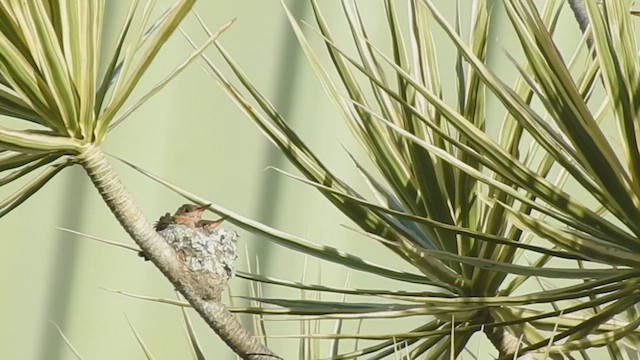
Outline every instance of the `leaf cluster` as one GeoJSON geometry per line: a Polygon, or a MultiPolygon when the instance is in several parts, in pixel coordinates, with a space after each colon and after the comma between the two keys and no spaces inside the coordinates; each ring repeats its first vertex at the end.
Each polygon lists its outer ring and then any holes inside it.
{"type": "Polygon", "coordinates": [[[337,288],[247,274],[251,280],[301,289],[344,294],[345,302],[255,298],[270,307],[244,309],[253,313],[299,315],[314,319],[382,319],[431,315],[423,325],[400,332],[377,334],[334,334],[317,337],[377,339],[378,343],[347,352],[333,352],[334,358],[348,358],[368,354],[380,359],[401,349],[410,358],[460,354],[472,334],[483,329],[502,353],[501,341],[491,336],[499,328],[523,342],[515,351],[567,352],[605,345],[614,359],[636,344],[639,260],[639,187],[638,106],[640,99],[636,40],[628,2],[585,2],[592,27],[569,58],[562,55],[553,37],[563,5],[557,1],[547,1],[540,8],[530,0],[508,0],[503,3],[524,55],[524,63],[510,57],[519,75],[514,85],[507,84],[486,66],[491,5],[485,1],[473,1],[470,35],[466,40],[459,25],[464,21],[459,8],[452,26],[430,0],[409,1],[403,9],[410,15],[405,22],[398,15],[398,3],[384,1],[391,51],[388,55],[370,38],[356,1],[341,1],[357,55],[353,57],[335,42],[333,32],[316,1],[311,0],[318,36],[323,40],[332,65],[324,64],[296,19],[285,8],[293,30],[318,79],[367,154],[377,173],[354,158],[354,164],[373,195],[363,195],[337,176],[312,151],[254,85],[220,43],[215,43],[239,85],[235,85],[215,63],[205,58],[207,70],[227,94],[300,171],[303,177],[287,174],[316,188],[359,227],[358,232],[381,244],[416,269],[414,274],[378,266],[357,255],[309,242],[239,217],[235,219],[286,247],[375,276],[399,280],[397,290],[337,288]],[[442,31],[456,50],[456,58],[449,62],[456,73],[457,89],[454,101],[443,97],[434,31],[442,31]],[[488,97],[496,98],[506,110],[497,137],[486,131],[488,97]],[[611,140],[603,129],[603,118],[617,125],[619,138],[611,140]],[[401,282],[425,285],[425,292],[403,291],[401,282]],[[552,289],[543,279],[566,279],[570,285],[552,289]],[[540,291],[531,291],[522,284],[540,281],[540,291]],[[593,47],[587,46],[587,37],[593,36],[593,47]]]}

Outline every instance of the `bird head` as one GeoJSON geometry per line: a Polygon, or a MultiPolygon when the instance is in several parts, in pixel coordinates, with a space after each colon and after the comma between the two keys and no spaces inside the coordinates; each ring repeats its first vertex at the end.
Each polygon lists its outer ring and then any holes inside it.
{"type": "Polygon", "coordinates": [[[198,206],[193,204],[185,204],[180,206],[174,215],[174,217],[187,217],[199,219],[202,215],[202,213],[212,204],[207,204],[202,206],[198,206]]]}

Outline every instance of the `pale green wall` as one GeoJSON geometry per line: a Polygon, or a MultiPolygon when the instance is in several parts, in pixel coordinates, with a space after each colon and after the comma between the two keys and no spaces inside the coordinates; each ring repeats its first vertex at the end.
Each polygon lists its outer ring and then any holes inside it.
{"type": "MultiPolygon", "coordinates": [[[[107,238],[132,243],[111,215],[80,168],[71,168],[64,171],[40,192],[1,221],[0,284],[3,294],[0,309],[0,359],[72,359],[71,355],[50,321],[57,323],[85,359],[140,359],[144,357],[129,328],[125,316],[129,318],[158,359],[184,359],[190,357],[178,310],[169,306],[144,302],[101,290],[106,288],[159,297],[174,297],[172,288],[157,271],[132,253],[59,231],[55,227],[65,227],[107,238]]],[[[384,265],[397,266],[395,260],[377,246],[339,226],[349,222],[311,189],[263,169],[271,165],[292,170],[277,151],[235,107],[217,86],[198,66],[194,65],[111,134],[104,146],[108,152],[126,159],[182,187],[242,214],[312,240],[363,254],[367,258],[384,265]]],[[[349,182],[361,184],[341,144],[359,154],[338,114],[325,96],[311,69],[303,58],[277,1],[251,0],[200,1],[196,8],[212,29],[233,18],[239,18],[231,29],[223,35],[222,42],[247,72],[327,163],[349,182]]],[[[241,247],[249,246],[251,256],[259,255],[262,273],[296,280],[300,279],[304,257],[270,244],[264,239],[242,231],[241,247]]],[[[184,202],[179,197],[113,160],[114,164],[143,211],[152,219],[184,202]]],[[[191,49],[178,35],[168,44],[143,82],[147,89],[187,56],[191,49]]],[[[212,359],[234,359],[233,355],[197,320],[201,340],[212,359]]],[[[372,35],[385,30],[381,1],[359,1],[369,22],[372,35]]],[[[107,1],[109,10],[107,31],[112,38],[129,1],[107,1]]],[[[322,283],[343,285],[346,274],[344,269],[322,263],[322,283]]],[[[330,20],[341,27],[345,25],[337,1],[320,1],[330,20]]],[[[297,358],[297,342],[273,341],[274,349],[288,359],[297,358]]],[[[289,1],[290,6],[301,17],[311,21],[307,1],[289,1]]],[[[451,46],[443,44],[443,73],[453,74],[451,46]]],[[[276,334],[296,334],[299,326],[294,324],[271,326],[276,334]]],[[[574,39],[576,27],[569,14],[562,24],[570,30],[563,32],[574,39]]],[[[438,0],[442,10],[452,18],[454,0],[438,0]]],[[[192,16],[185,24],[188,33],[202,39],[192,16]]],[[[231,283],[235,294],[246,293],[246,282],[236,279],[231,283]]],[[[317,261],[309,259],[309,276],[312,280],[318,273],[317,261]]],[[[499,47],[492,58],[503,68],[506,61],[499,47]]],[[[353,285],[366,286],[369,278],[355,275],[353,285]]],[[[451,78],[444,78],[442,83],[450,93],[455,85],[451,78]]],[[[493,37],[503,41],[508,37],[497,27],[493,37]]],[[[485,346],[478,352],[479,358],[488,358],[490,351],[485,346]]],[[[241,269],[247,269],[244,255],[237,266],[241,269]]],[[[494,19],[494,26],[501,27],[505,19],[494,19]]],[[[209,53],[222,65],[213,48],[209,53]]],[[[268,289],[267,294],[277,294],[276,289],[268,289]]],[[[11,189],[1,189],[0,194],[5,195],[11,189]]],[[[316,38],[317,50],[324,52],[316,38]]],[[[342,42],[347,45],[346,30],[342,42]]],[[[289,291],[288,296],[300,296],[289,291]]]]}

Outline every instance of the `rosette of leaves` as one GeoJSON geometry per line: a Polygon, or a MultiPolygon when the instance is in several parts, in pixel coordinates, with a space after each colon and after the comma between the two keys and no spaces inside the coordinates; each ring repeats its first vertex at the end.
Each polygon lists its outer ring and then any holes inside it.
{"type": "Polygon", "coordinates": [[[366,254],[353,254],[306,241],[246,220],[246,225],[264,233],[283,246],[375,276],[424,286],[424,292],[408,292],[400,285],[393,290],[336,288],[245,274],[251,280],[308,290],[342,293],[347,299],[341,303],[294,299],[258,298],[267,307],[251,308],[250,312],[307,316],[314,319],[384,319],[431,315],[419,326],[396,332],[315,334],[319,338],[372,340],[376,342],[344,352],[333,346],[332,358],[352,358],[366,355],[375,360],[396,353],[407,358],[453,358],[462,352],[473,333],[483,331],[505,359],[527,352],[565,353],[605,345],[611,357],[618,358],[637,345],[640,255],[640,184],[639,111],[640,97],[637,44],[628,1],[584,2],[592,28],[569,59],[561,54],[553,38],[560,12],[568,6],[551,0],[537,6],[532,0],[506,0],[503,6],[520,43],[524,58],[512,61],[520,76],[512,86],[503,81],[486,66],[490,7],[487,1],[474,0],[469,37],[465,40],[459,25],[463,20],[459,10],[452,26],[430,0],[413,0],[404,5],[384,0],[391,51],[386,54],[369,36],[355,1],[342,1],[356,53],[353,57],[334,41],[332,30],[315,0],[311,1],[318,33],[307,35],[287,10],[290,23],[311,66],[384,182],[355,162],[373,196],[360,194],[338,177],[304,143],[222,47],[216,43],[239,86],[208,60],[208,71],[236,103],[305,176],[298,179],[316,188],[359,227],[361,233],[381,244],[416,270],[410,273],[378,266],[365,260],[366,254]],[[439,28],[458,51],[456,58],[443,65],[437,65],[433,30],[439,28]],[[486,132],[488,92],[506,109],[498,135],[486,132]],[[454,71],[458,81],[455,101],[443,98],[439,71],[454,71]],[[323,65],[307,36],[319,36],[323,40],[332,63],[323,65]],[[540,286],[539,290],[522,289],[523,283],[563,278],[563,287],[540,286]],[[616,139],[604,134],[602,119],[619,127],[616,139]],[[399,6],[409,14],[405,22],[397,14],[399,6]],[[588,35],[593,38],[593,48],[587,46],[588,35]]]}
{"type": "Polygon", "coordinates": [[[146,255],[186,298],[212,328],[241,356],[256,358],[256,354],[271,353],[243,329],[233,316],[221,303],[205,300],[185,278],[185,265],[175,261],[175,253],[146,220],[110,165],[100,147],[110,130],[164,86],[204,50],[230,23],[213,34],[188,59],[137,101],[126,103],[142,76],[168,39],[191,9],[196,0],[181,0],[174,3],[155,21],[151,22],[155,1],[148,1],[144,6],[133,0],[111,54],[100,54],[110,44],[103,44],[102,29],[105,11],[105,0],[19,1],[1,0],[0,5],[0,114],[15,119],[10,121],[5,116],[0,127],[0,187],[21,180],[22,187],[0,202],[0,217],[13,210],[46,184],[49,180],[63,169],[74,164],[82,166],[116,218],[146,255]],[[106,64],[100,64],[100,58],[108,59],[106,64]]]}

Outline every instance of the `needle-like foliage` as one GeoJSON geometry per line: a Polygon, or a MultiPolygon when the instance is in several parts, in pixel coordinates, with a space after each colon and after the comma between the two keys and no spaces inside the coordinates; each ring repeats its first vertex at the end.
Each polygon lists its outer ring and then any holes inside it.
{"type": "MultiPolygon", "coordinates": [[[[29,198],[65,167],[75,164],[82,166],[114,216],[144,253],[145,257],[159,269],[233,351],[244,358],[277,358],[274,354],[244,329],[238,321],[212,293],[211,288],[203,285],[198,289],[194,276],[167,243],[146,220],[100,148],[108,132],[175,77],[229,26],[231,21],[213,34],[180,65],[136,102],[128,102],[139,81],[161,49],[194,5],[195,0],[177,0],[154,23],[155,0],[146,1],[143,7],[138,0],[131,1],[118,38],[112,49],[101,41],[106,0],[52,0],[34,1],[0,0],[0,115],[16,118],[10,122],[4,116],[0,125],[0,187],[30,176],[17,191],[0,201],[0,218],[29,198]],[[104,50],[111,50],[105,57],[99,53],[104,50]],[[99,59],[109,59],[102,65],[99,59]]],[[[218,295],[224,290],[223,285],[215,288],[218,295]]]]}
{"type": "Polygon", "coordinates": [[[508,84],[488,68],[486,59],[491,8],[485,0],[474,0],[469,37],[463,35],[459,25],[464,20],[458,10],[453,26],[430,0],[412,0],[403,5],[384,0],[391,52],[384,52],[376,39],[370,38],[356,1],[342,1],[356,56],[335,43],[332,29],[316,0],[311,0],[317,32],[308,34],[285,8],[295,35],[321,83],[379,174],[371,174],[371,168],[354,159],[355,165],[374,196],[362,194],[333,174],[330,167],[319,159],[246,76],[220,43],[215,43],[239,85],[207,59],[207,70],[240,108],[305,176],[295,178],[316,188],[359,227],[359,232],[384,246],[416,269],[412,274],[367,262],[365,254],[353,254],[309,242],[240,217],[233,218],[289,248],[379,277],[425,286],[422,292],[408,292],[400,285],[393,290],[336,288],[249,274],[240,275],[263,283],[346,295],[345,302],[262,298],[257,300],[273,306],[243,309],[252,313],[298,315],[314,319],[387,319],[418,316],[423,324],[397,332],[320,334],[316,337],[370,339],[378,342],[335,355],[335,359],[362,356],[377,360],[395,352],[408,358],[451,358],[461,353],[473,333],[483,331],[506,359],[529,351],[564,353],[605,345],[613,359],[637,344],[640,261],[640,157],[638,116],[640,100],[637,45],[629,1],[585,2],[594,46],[587,46],[587,34],[567,59],[553,39],[560,12],[569,9],[564,2],[550,0],[537,5],[531,0],[505,0],[506,13],[524,54],[521,59],[509,58],[520,76],[514,84],[508,84]],[[506,109],[498,135],[486,131],[488,93],[506,109]],[[446,64],[439,64],[433,31],[439,27],[458,54],[446,64]],[[455,71],[457,83],[456,99],[444,99],[439,72],[455,71]],[[323,63],[308,38],[321,37],[332,64],[323,63]],[[619,128],[615,140],[602,128],[613,123],[619,128]],[[563,286],[551,287],[546,279],[564,279],[563,286]],[[539,290],[521,286],[539,281],[539,290]],[[398,16],[399,9],[409,14],[405,21],[398,16]]]}
{"type": "Polygon", "coordinates": [[[0,124],[0,187],[31,175],[20,189],[0,202],[0,218],[27,199],[63,168],[75,162],[69,155],[77,155],[89,147],[101,144],[111,124],[119,121],[120,111],[143,75],[161,48],[193,5],[193,0],[176,1],[157,21],[152,22],[153,2],[149,2],[142,8],[138,1],[132,1],[116,44],[103,44],[102,29],[105,1],[7,1],[0,1],[0,106],[0,114],[23,120],[23,124],[15,127],[0,124]],[[113,46],[112,53],[101,57],[101,52],[113,46]],[[109,59],[109,63],[101,64],[99,58],[109,59]]]}

